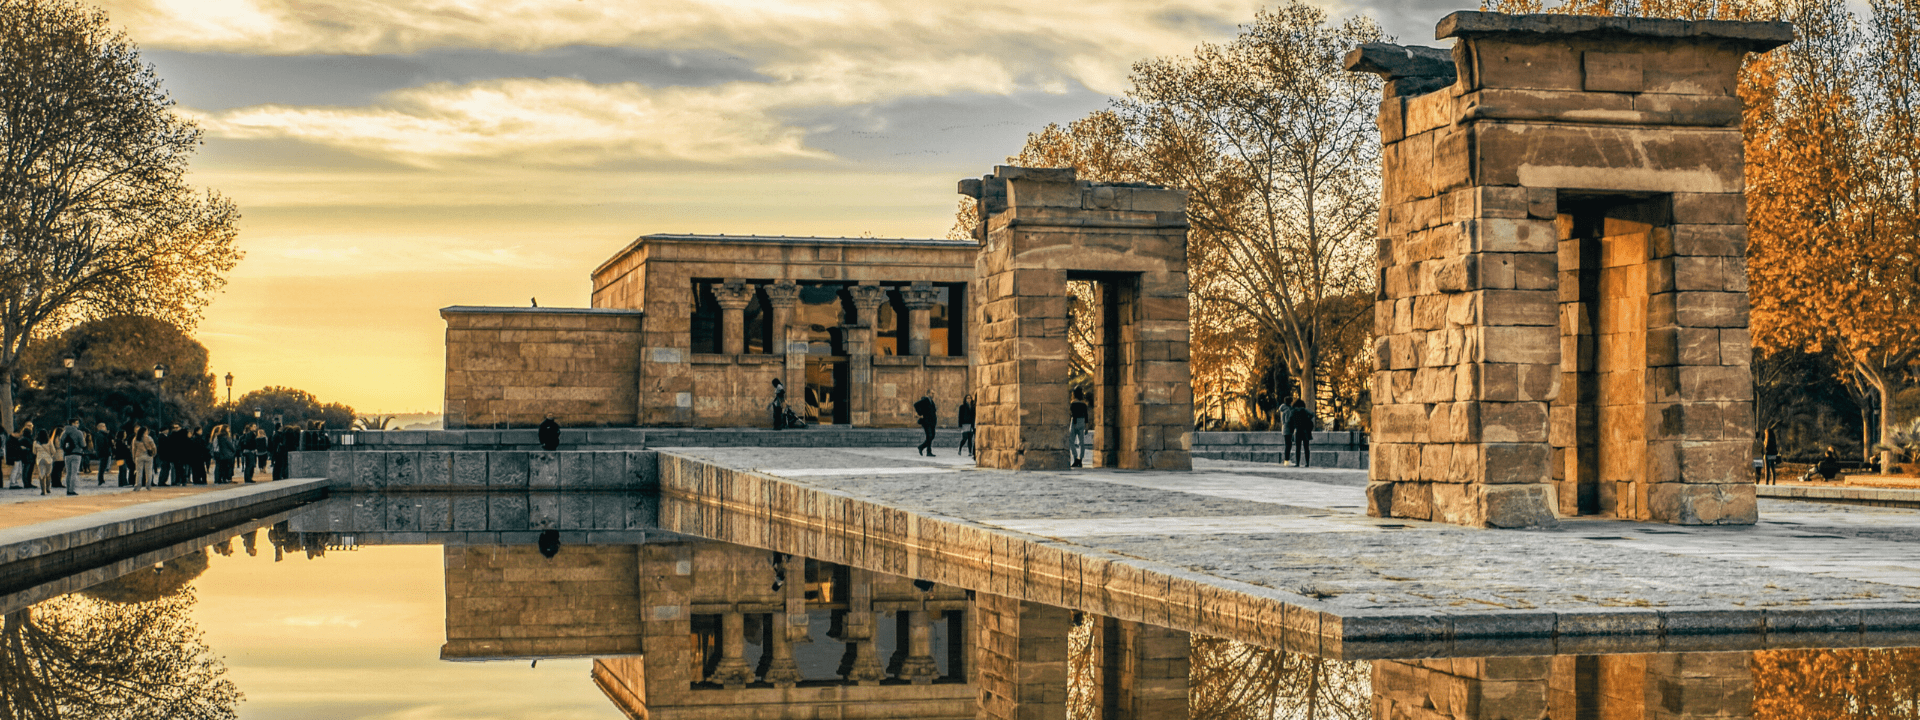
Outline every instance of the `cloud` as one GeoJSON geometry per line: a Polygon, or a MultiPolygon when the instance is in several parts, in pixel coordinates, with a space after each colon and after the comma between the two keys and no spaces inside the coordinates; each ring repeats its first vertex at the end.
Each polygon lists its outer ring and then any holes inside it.
{"type": "Polygon", "coordinates": [[[734,83],[708,88],[652,88],[634,83],[594,84],[568,78],[495,80],[457,85],[438,83],[387,93],[377,105],[357,107],[265,105],[191,114],[215,137],[238,139],[294,139],[427,166],[441,160],[502,159],[541,165],[587,166],[631,158],[711,164],[788,159],[827,159],[827,154],[805,147],[803,133],[768,116],[759,83],[734,83]]]}
{"type": "Polygon", "coordinates": [[[461,48],[531,53],[573,46],[716,52],[748,59],[762,72],[789,80],[820,79],[852,58],[858,76],[885,79],[887,68],[908,64],[958,74],[974,72],[980,59],[1000,67],[994,73],[1039,83],[1073,80],[1102,91],[1117,92],[1132,61],[1148,56],[1190,52],[1196,40],[1223,38],[1262,4],[1251,0],[1087,0],[1036,4],[1025,0],[981,0],[965,3],[926,3],[913,0],[270,0],[106,0],[106,10],[146,47],[166,50],[274,55],[379,55],[461,48]],[[971,57],[984,48],[991,57],[971,57]]]}

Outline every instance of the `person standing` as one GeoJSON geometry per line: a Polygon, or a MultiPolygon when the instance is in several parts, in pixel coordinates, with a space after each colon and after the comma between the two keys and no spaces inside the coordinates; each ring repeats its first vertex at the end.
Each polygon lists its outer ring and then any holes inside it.
{"type": "Polygon", "coordinates": [[[290,424],[282,428],[272,444],[272,459],[273,465],[271,479],[276,480],[284,480],[289,478],[289,464],[288,460],[290,452],[297,450],[300,446],[302,434],[298,426],[290,424]]]}
{"type": "Polygon", "coordinates": [[[1777,484],[1776,472],[1780,462],[1780,454],[1777,431],[1778,423],[1776,422],[1766,428],[1763,432],[1764,437],[1763,446],[1763,462],[1765,466],[1765,476],[1766,484],[1777,484]]]}
{"type": "Polygon", "coordinates": [[[211,458],[204,439],[199,433],[199,428],[189,426],[182,431],[180,447],[183,470],[180,474],[184,477],[184,484],[206,484],[206,461],[211,458]]]}
{"type": "Polygon", "coordinates": [[[226,425],[215,425],[211,434],[209,447],[215,465],[214,482],[218,484],[232,484],[234,476],[234,462],[238,449],[226,425]]]}
{"type": "Polygon", "coordinates": [[[59,447],[64,458],[66,470],[65,487],[67,495],[78,495],[77,487],[85,457],[88,453],[88,435],[80,426],[80,421],[76,418],[70,418],[61,435],[59,447]]]}
{"type": "Polygon", "coordinates": [[[971,457],[975,456],[974,442],[976,409],[975,396],[967,393],[957,411],[958,428],[962,434],[958,448],[958,453],[964,453],[971,457]]]}
{"type": "Polygon", "coordinates": [[[180,426],[174,422],[167,430],[156,432],[153,438],[156,448],[154,461],[155,467],[155,486],[163,486],[184,484],[184,479],[178,477],[180,460],[178,451],[179,447],[180,426]]]}
{"type": "Polygon", "coordinates": [[[1071,467],[1082,467],[1087,441],[1087,429],[1089,417],[1089,407],[1085,400],[1084,391],[1076,390],[1072,394],[1072,401],[1070,405],[1070,422],[1069,447],[1073,458],[1071,467]]]}
{"type": "Polygon", "coordinates": [[[928,392],[913,404],[913,408],[924,431],[924,441],[919,447],[920,455],[933,456],[932,446],[934,440],[937,417],[937,407],[928,392]]]}
{"type": "Polygon", "coordinates": [[[112,435],[109,430],[106,422],[99,422],[89,436],[90,450],[96,462],[96,486],[104,486],[104,478],[114,460],[112,435]]]}
{"type": "Polygon", "coordinates": [[[1283,463],[1291,464],[1296,461],[1292,453],[1293,446],[1290,420],[1299,401],[1298,396],[1289,396],[1281,405],[1278,410],[1279,414],[1277,429],[1281,432],[1283,441],[1283,463]]]}
{"type": "Polygon", "coordinates": [[[1297,467],[1310,467],[1310,446],[1314,424],[1314,415],[1306,406],[1304,401],[1296,400],[1292,406],[1292,411],[1288,416],[1286,427],[1287,451],[1295,457],[1293,465],[1297,467]]]}
{"type": "Polygon", "coordinates": [[[785,405],[786,389],[782,379],[774,378],[771,382],[773,389],[773,398],[769,405],[772,416],[772,427],[777,431],[785,428],[785,405]]]}
{"type": "Polygon", "coordinates": [[[549,413],[538,427],[538,440],[545,451],[552,452],[558,449],[560,442],[560,427],[553,415],[549,413]]]}
{"type": "Polygon", "coordinates": [[[41,431],[35,437],[33,448],[36,460],[34,468],[36,482],[42,495],[50,494],[52,474],[57,453],[53,431],[41,431]]]}
{"type": "Polygon", "coordinates": [[[5,459],[9,471],[8,480],[8,488],[32,488],[34,480],[33,470],[35,462],[33,449],[34,441],[33,425],[30,421],[24,423],[18,431],[7,435],[5,459]]]}
{"type": "Polygon", "coordinates": [[[241,459],[245,483],[254,483],[254,474],[257,466],[263,464],[260,459],[267,453],[267,446],[263,430],[254,425],[250,424],[246,429],[240,443],[241,459]]]}
{"type": "Polygon", "coordinates": [[[132,443],[135,427],[130,420],[112,437],[112,447],[113,457],[119,462],[118,473],[118,486],[123,487],[131,486],[135,483],[134,463],[132,452],[132,443]]]}
{"type": "Polygon", "coordinates": [[[136,489],[152,489],[154,482],[154,468],[157,451],[156,441],[145,426],[135,426],[129,441],[129,453],[134,462],[135,472],[134,480],[136,489]]]}

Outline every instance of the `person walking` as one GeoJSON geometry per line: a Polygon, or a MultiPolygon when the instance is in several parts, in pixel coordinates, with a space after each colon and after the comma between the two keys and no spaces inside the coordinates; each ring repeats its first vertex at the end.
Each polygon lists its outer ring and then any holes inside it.
{"type": "Polygon", "coordinates": [[[308,430],[301,435],[300,445],[297,449],[303,451],[325,451],[331,449],[332,439],[325,430],[324,421],[320,420],[311,420],[308,425],[308,430]]]}
{"type": "Polygon", "coordinates": [[[1292,464],[1296,467],[1310,467],[1310,446],[1314,424],[1314,416],[1303,401],[1297,400],[1292,404],[1292,411],[1288,416],[1286,427],[1287,451],[1295,458],[1292,464]]]}
{"type": "Polygon", "coordinates": [[[155,481],[154,468],[158,444],[145,426],[135,426],[129,441],[129,455],[133,459],[135,469],[134,476],[135,488],[151,490],[155,481]]]}
{"type": "Polygon", "coordinates": [[[1780,453],[1777,429],[1779,423],[1775,422],[1763,431],[1763,461],[1765,473],[1765,482],[1770,485],[1777,484],[1777,469],[1780,463],[1780,453]]]}
{"type": "Polygon", "coordinates": [[[33,449],[36,461],[34,467],[35,479],[42,495],[51,494],[51,478],[57,453],[53,431],[41,431],[36,434],[33,449]]]}
{"type": "Polygon", "coordinates": [[[234,477],[234,461],[238,453],[238,449],[226,425],[215,425],[209,439],[209,449],[215,464],[214,480],[215,484],[232,484],[234,477]]]}
{"type": "Polygon", "coordinates": [[[98,422],[89,437],[90,451],[96,463],[96,486],[104,486],[104,478],[114,460],[112,435],[106,422],[98,422]]]}
{"type": "Polygon", "coordinates": [[[541,446],[544,450],[550,452],[557,451],[560,443],[560,427],[553,415],[549,413],[538,427],[537,435],[541,446]]]}
{"type": "Polygon", "coordinates": [[[974,440],[975,430],[976,404],[974,394],[966,394],[957,412],[958,427],[961,433],[961,437],[957,453],[964,453],[971,457],[975,456],[974,440]]]}
{"type": "Polygon", "coordinates": [[[33,426],[30,421],[24,423],[18,431],[8,434],[6,438],[5,459],[8,472],[7,488],[32,488],[34,479],[33,470],[35,462],[33,447],[33,426]]]}
{"type": "Polygon", "coordinates": [[[1085,400],[1084,391],[1074,390],[1070,407],[1069,447],[1072,457],[1071,467],[1082,468],[1087,440],[1087,429],[1089,417],[1089,407],[1085,400]]]}
{"type": "Polygon", "coordinates": [[[924,431],[924,441],[919,447],[919,453],[928,456],[933,456],[932,446],[934,441],[937,418],[937,407],[928,392],[913,404],[913,408],[924,431]]]}
{"type": "Polygon", "coordinates": [[[773,397],[769,405],[772,416],[772,427],[776,430],[785,429],[785,407],[786,389],[782,379],[774,378],[771,382],[773,390],[773,397]]]}
{"type": "Polygon", "coordinates": [[[66,495],[78,495],[77,487],[85,457],[88,453],[88,435],[80,426],[80,421],[76,418],[70,418],[61,435],[59,446],[60,451],[64,457],[66,471],[65,480],[66,495]]]}

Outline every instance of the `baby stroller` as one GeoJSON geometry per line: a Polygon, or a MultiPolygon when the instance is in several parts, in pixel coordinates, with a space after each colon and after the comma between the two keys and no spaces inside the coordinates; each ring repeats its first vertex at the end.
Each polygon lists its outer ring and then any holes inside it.
{"type": "Polygon", "coordinates": [[[776,409],[779,425],[778,429],[803,429],[807,427],[805,419],[794,411],[791,407],[781,403],[776,409]]]}

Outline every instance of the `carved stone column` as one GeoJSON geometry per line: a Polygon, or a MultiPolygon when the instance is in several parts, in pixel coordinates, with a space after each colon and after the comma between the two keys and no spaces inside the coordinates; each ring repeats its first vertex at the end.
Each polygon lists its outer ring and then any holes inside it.
{"type": "Polygon", "coordinates": [[[793,656],[793,642],[811,642],[806,595],[805,559],[786,555],[780,566],[783,577],[784,612],[773,614],[769,623],[768,646],[772,659],[764,676],[766,681],[778,687],[791,687],[803,679],[793,656]]]}
{"type": "Polygon", "coordinates": [[[906,656],[898,671],[898,677],[916,684],[929,684],[939,677],[938,667],[932,655],[932,632],[929,612],[924,610],[902,611],[907,617],[907,631],[903,634],[906,656]]]}
{"type": "Polygon", "coordinates": [[[720,646],[723,657],[708,680],[730,689],[741,688],[754,680],[753,670],[744,659],[744,616],[738,612],[727,612],[722,615],[722,634],[720,646]]]}
{"type": "Polygon", "coordinates": [[[714,287],[713,291],[717,301],[722,309],[722,353],[736,355],[744,352],[744,310],[752,301],[755,289],[740,279],[727,279],[723,284],[714,287]]]}
{"type": "Polygon", "coordinates": [[[765,287],[768,300],[773,334],[771,352],[785,356],[783,383],[788,387],[789,404],[801,414],[805,414],[805,361],[807,350],[804,343],[795,343],[791,330],[794,313],[798,303],[799,286],[790,280],[782,280],[765,287]]]}
{"type": "Polygon", "coordinates": [[[847,399],[850,410],[850,423],[856,426],[868,426],[872,425],[873,399],[872,387],[874,380],[872,366],[876,322],[880,306],[887,302],[886,290],[876,285],[860,285],[848,288],[858,317],[852,325],[847,326],[846,337],[850,379],[847,399]]]}
{"type": "Polygon", "coordinates": [[[902,291],[904,303],[908,311],[909,329],[907,346],[904,354],[916,356],[931,355],[930,340],[930,310],[938,304],[938,291],[926,282],[914,282],[912,286],[902,291]]]}
{"type": "Polygon", "coordinates": [[[848,609],[845,613],[839,635],[841,640],[847,643],[847,653],[842,662],[845,680],[862,685],[875,685],[885,678],[885,670],[879,661],[874,643],[875,621],[872,605],[872,573],[858,569],[849,569],[848,609]]]}

